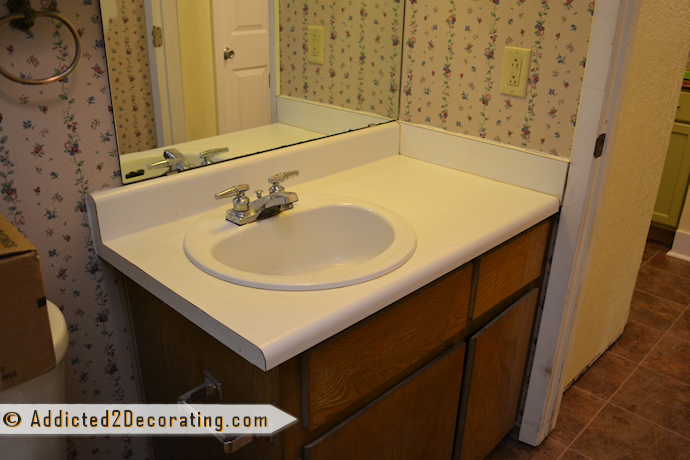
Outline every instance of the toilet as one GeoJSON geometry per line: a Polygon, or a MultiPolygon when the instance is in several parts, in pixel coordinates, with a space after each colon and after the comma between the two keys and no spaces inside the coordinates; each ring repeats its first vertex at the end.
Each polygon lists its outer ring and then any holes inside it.
{"type": "MultiPolygon", "coordinates": [[[[68,345],[68,330],[63,314],[56,305],[48,301],[47,306],[56,359],[56,367],[47,373],[4,391],[0,392],[0,404],[65,404],[65,371],[64,358],[68,345]]],[[[3,458],[29,460],[66,460],[66,436],[1,436],[0,441],[0,450],[3,458]]]]}

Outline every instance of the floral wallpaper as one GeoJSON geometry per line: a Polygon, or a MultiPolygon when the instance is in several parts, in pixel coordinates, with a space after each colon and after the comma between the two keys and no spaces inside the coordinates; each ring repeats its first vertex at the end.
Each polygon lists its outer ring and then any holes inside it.
{"type": "MultiPolygon", "coordinates": [[[[102,265],[95,254],[85,207],[85,195],[92,190],[121,185],[105,59],[105,46],[98,2],[91,0],[72,1],[34,0],[34,8],[62,13],[77,28],[82,44],[82,56],[76,71],[62,81],[40,86],[20,85],[0,76],[0,211],[39,249],[47,297],[63,310],[69,329],[69,348],[65,359],[67,398],[69,403],[133,403],[137,400],[116,280],[111,268],[102,265]]],[[[38,18],[34,27],[26,33],[10,28],[8,24],[0,26],[0,65],[17,75],[32,79],[55,75],[73,61],[75,46],[71,34],[60,22],[49,18],[38,18]]],[[[76,437],[68,440],[68,459],[99,459],[146,458],[144,438],[124,436],[103,437],[76,437]]],[[[0,16],[7,14],[4,2],[0,6],[0,16]]]]}
{"type": "Polygon", "coordinates": [[[293,0],[280,0],[281,94],[361,111],[371,112],[394,118],[398,118],[400,70],[402,39],[403,4],[400,0],[360,1],[346,0],[307,0],[300,2],[293,0]],[[307,26],[321,26],[325,28],[325,53],[323,65],[307,63],[307,26]]]}
{"type": "Polygon", "coordinates": [[[401,119],[542,152],[569,159],[573,139],[595,2],[586,0],[432,0],[426,1],[406,0],[404,45],[402,70],[401,119]],[[532,49],[527,94],[524,99],[499,94],[504,46],[509,46],[532,49]]]}
{"type": "Polygon", "coordinates": [[[103,10],[107,15],[104,27],[104,32],[113,107],[117,120],[116,135],[120,154],[149,150],[157,146],[150,75],[148,49],[145,45],[147,34],[145,21],[143,0],[110,0],[105,2],[103,10]]]}

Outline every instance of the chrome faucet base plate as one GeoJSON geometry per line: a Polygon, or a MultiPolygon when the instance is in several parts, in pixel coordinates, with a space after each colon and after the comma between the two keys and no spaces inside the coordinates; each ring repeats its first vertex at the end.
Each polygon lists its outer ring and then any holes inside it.
{"type": "MultiPolygon", "coordinates": [[[[236,225],[241,226],[249,223],[258,221],[273,216],[282,212],[293,208],[292,202],[287,204],[279,205],[263,209],[258,213],[252,206],[247,212],[239,212],[229,208],[226,212],[226,220],[236,225]]],[[[295,202],[299,200],[295,197],[295,202]]]]}

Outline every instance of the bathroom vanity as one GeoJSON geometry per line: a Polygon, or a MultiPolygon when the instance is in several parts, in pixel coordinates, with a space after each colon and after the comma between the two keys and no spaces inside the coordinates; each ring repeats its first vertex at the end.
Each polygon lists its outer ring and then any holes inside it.
{"type": "MultiPolygon", "coordinates": [[[[516,423],[538,312],[538,306],[559,198],[400,155],[400,127],[395,123],[266,154],[111,191],[97,192],[88,199],[97,253],[122,273],[122,293],[141,394],[145,403],[175,403],[181,395],[203,384],[205,371],[221,382],[223,404],[273,404],[299,420],[271,438],[239,438],[226,449],[213,437],[151,437],[155,458],[342,459],[360,458],[421,459],[483,459],[516,423]],[[320,194],[375,203],[398,214],[414,228],[418,245],[409,260],[391,272],[365,282],[332,289],[296,291],[260,289],[237,285],[208,274],[189,261],[182,248],[185,235],[203,216],[231,207],[213,200],[213,194],[236,184],[249,183],[252,189],[262,187],[268,175],[299,168],[300,176],[283,185],[299,195],[320,194]],[[142,220],[123,219],[130,212],[142,220]]],[[[284,214],[311,204],[306,199],[284,214]]],[[[215,403],[217,399],[209,396],[194,402],[215,403]]],[[[282,213],[256,224],[267,226],[282,213]]]]}
{"type": "MultiPolygon", "coordinates": [[[[295,357],[265,373],[201,330],[129,278],[125,279],[126,302],[135,340],[141,385],[146,403],[175,403],[180,395],[203,383],[205,370],[223,383],[223,403],[269,403],[300,419],[271,440],[259,437],[232,454],[232,458],[251,459],[451,459],[454,449],[461,459],[483,459],[508,432],[516,421],[535,317],[551,221],[547,220],[295,357]]],[[[215,438],[210,437],[152,437],[155,458],[224,458],[223,448],[215,438]]],[[[216,402],[213,397],[198,402],[216,402]]]]}

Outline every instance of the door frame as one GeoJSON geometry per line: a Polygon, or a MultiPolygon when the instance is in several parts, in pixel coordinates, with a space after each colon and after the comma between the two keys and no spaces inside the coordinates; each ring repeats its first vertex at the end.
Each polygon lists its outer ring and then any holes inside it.
{"type": "Polygon", "coordinates": [[[555,426],[562,396],[562,379],[567,368],[571,329],[576,312],[578,292],[591,257],[589,246],[592,229],[601,206],[610,160],[606,152],[612,148],[622,105],[626,74],[629,67],[641,0],[611,0],[597,3],[592,28],[577,123],[571,156],[569,171],[551,263],[548,282],[519,435],[519,440],[534,446],[539,445],[555,426]],[[606,133],[603,156],[595,159],[593,155],[596,140],[600,133],[606,133]]]}
{"type": "Polygon", "coordinates": [[[149,57],[153,105],[158,147],[187,142],[187,134],[183,91],[182,70],[180,52],[177,0],[144,0],[147,42],[149,57]],[[161,27],[163,44],[160,48],[153,45],[152,30],[154,26],[161,27]]]}

